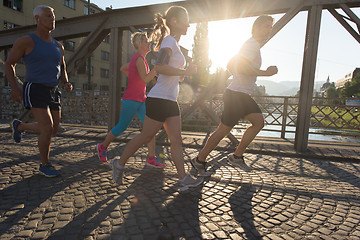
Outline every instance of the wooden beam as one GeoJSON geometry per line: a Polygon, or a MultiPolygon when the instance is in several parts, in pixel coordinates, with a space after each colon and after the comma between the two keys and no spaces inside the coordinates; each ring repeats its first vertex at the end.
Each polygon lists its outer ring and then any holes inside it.
{"type": "Polygon", "coordinates": [[[87,38],[82,41],[81,45],[77,48],[76,49],[75,53],[71,55],[69,59],[66,61],[67,65],[67,71],[68,75],[72,75],[91,54],[99,45],[103,40],[109,33],[109,30],[107,29],[104,30],[104,26],[108,23],[108,18],[105,18],[102,23],[97,26],[88,36],[87,38]]]}
{"type": "Polygon", "coordinates": [[[119,118],[121,111],[121,85],[122,87],[121,79],[121,75],[120,66],[122,66],[122,43],[123,31],[118,28],[112,28],[110,35],[110,52],[113,54],[110,54],[110,73],[109,71],[110,79],[110,90],[109,105],[108,110],[109,108],[109,113],[108,130],[112,129],[116,125],[119,120],[119,118]]]}
{"type": "Polygon", "coordinates": [[[356,40],[360,43],[360,37],[359,33],[352,28],[344,19],[335,9],[331,8],[328,9],[328,10],[338,21],[355,39],[356,40]]]}
{"type": "MultiPolygon", "coordinates": [[[[128,25],[138,28],[148,27],[154,25],[153,17],[156,12],[164,12],[170,5],[178,5],[186,7],[189,12],[191,22],[209,21],[257,16],[263,14],[275,14],[286,13],[300,5],[304,4],[302,11],[307,10],[314,5],[321,5],[325,8],[329,7],[338,8],[340,4],[345,4],[350,7],[360,7],[360,0],[290,0],[190,0],[173,3],[166,3],[147,6],[119,9],[109,11],[56,21],[56,28],[51,35],[58,40],[61,40],[87,36],[91,32],[102,22],[104,18],[109,18],[109,22],[103,29],[119,28],[128,29],[128,25]]],[[[0,50],[10,48],[17,38],[34,31],[36,26],[32,25],[8,30],[0,31],[0,50]]]]}
{"type": "Polygon", "coordinates": [[[303,66],[301,80],[300,90],[299,105],[298,114],[296,122],[295,149],[300,152],[305,152],[307,149],[310,120],[315,74],[318,48],[320,28],[322,10],[322,6],[316,5],[311,8],[308,15],[305,44],[304,54],[303,61],[303,66]]]}
{"type": "Polygon", "coordinates": [[[349,16],[352,21],[356,24],[359,31],[360,31],[360,20],[356,14],[345,4],[340,4],[341,9],[349,16]]]}
{"type": "Polygon", "coordinates": [[[290,21],[299,13],[304,6],[303,2],[299,4],[299,5],[292,8],[283,16],[277,21],[273,27],[271,34],[269,38],[262,46],[264,45],[274,36],[290,21]]]}

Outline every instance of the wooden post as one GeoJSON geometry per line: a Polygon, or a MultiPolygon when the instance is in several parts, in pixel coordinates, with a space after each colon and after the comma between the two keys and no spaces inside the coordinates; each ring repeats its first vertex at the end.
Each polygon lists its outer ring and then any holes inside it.
{"type": "Polygon", "coordinates": [[[120,67],[122,64],[122,41],[123,31],[119,28],[111,28],[110,39],[110,67],[109,71],[110,79],[109,87],[110,85],[109,111],[108,130],[112,129],[116,124],[118,122],[121,110],[121,88],[122,84],[120,67]]]}
{"type": "Polygon", "coordinates": [[[285,139],[283,138],[285,138],[286,128],[286,123],[288,115],[287,111],[288,107],[288,102],[289,98],[288,97],[284,97],[283,111],[282,116],[282,121],[281,138],[285,139]]]}
{"type": "Polygon", "coordinates": [[[321,19],[322,9],[322,5],[315,5],[311,7],[308,13],[308,17],[307,24],[305,44],[302,73],[300,89],[299,106],[298,114],[296,124],[295,145],[295,149],[300,152],[303,152],[307,150],[308,138],[310,122],[310,115],[311,111],[316,65],[319,37],[321,19]]]}

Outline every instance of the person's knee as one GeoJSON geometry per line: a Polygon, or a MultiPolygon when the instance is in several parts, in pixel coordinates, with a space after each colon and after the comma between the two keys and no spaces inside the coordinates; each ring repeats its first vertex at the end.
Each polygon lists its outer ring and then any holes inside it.
{"type": "Polygon", "coordinates": [[[147,143],[151,142],[151,140],[152,140],[154,136],[152,136],[146,135],[147,136],[143,135],[145,136],[142,136],[142,138],[144,142],[144,144],[149,144],[147,143]]]}
{"type": "Polygon", "coordinates": [[[43,126],[40,129],[40,135],[44,136],[48,136],[50,139],[53,133],[53,126],[50,124],[48,124],[43,126]]]}
{"type": "Polygon", "coordinates": [[[171,146],[174,147],[182,147],[182,141],[181,137],[178,137],[170,139],[171,146]]]}
{"type": "Polygon", "coordinates": [[[233,127],[227,126],[225,125],[221,123],[222,124],[219,124],[214,133],[214,135],[216,135],[222,138],[223,138],[229,134],[232,128],[233,127]]]}
{"type": "Polygon", "coordinates": [[[52,131],[52,135],[50,136],[54,136],[58,133],[59,127],[60,126],[53,126],[52,131]]]}
{"type": "Polygon", "coordinates": [[[260,131],[265,125],[264,119],[259,119],[259,120],[253,123],[252,125],[257,129],[260,131]]]}

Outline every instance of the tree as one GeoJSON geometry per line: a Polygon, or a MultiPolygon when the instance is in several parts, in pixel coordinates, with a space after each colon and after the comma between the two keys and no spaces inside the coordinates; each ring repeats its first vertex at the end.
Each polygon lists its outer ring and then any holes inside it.
{"type": "Polygon", "coordinates": [[[359,73],[355,75],[351,81],[346,83],[344,87],[341,89],[340,94],[341,97],[349,98],[354,97],[360,97],[360,73],[359,73]]]}
{"type": "Polygon", "coordinates": [[[208,57],[209,46],[208,33],[208,23],[206,22],[201,22],[197,24],[196,28],[196,32],[194,37],[193,52],[192,51],[193,60],[197,65],[197,74],[194,76],[193,81],[195,82],[191,83],[195,86],[205,86],[208,84],[209,80],[209,69],[211,65],[211,62],[208,57]]]}
{"type": "Polygon", "coordinates": [[[338,92],[335,87],[334,83],[333,83],[327,87],[326,93],[327,103],[330,105],[334,104],[338,104],[338,101],[335,99],[338,98],[338,92]]]}

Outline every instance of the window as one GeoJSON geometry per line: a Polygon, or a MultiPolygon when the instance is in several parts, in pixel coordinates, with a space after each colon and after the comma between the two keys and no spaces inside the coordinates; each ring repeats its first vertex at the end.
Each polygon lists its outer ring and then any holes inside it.
{"type": "Polygon", "coordinates": [[[109,52],[105,51],[101,51],[101,59],[107,61],[109,61],[109,52]]]}
{"type": "Polygon", "coordinates": [[[20,25],[15,24],[10,22],[4,21],[4,30],[8,29],[12,29],[19,26],[20,25]]]}
{"type": "Polygon", "coordinates": [[[110,70],[101,68],[100,70],[100,74],[102,78],[109,78],[109,71],[110,70]]]}
{"type": "Polygon", "coordinates": [[[22,11],[23,5],[23,1],[21,0],[3,0],[3,6],[10,8],[17,11],[22,11]]]}
{"type": "Polygon", "coordinates": [[[63,0],[63,4],[68,7],[70,8],[75,9],[75,0],[63,0]]]}
{"type": "Polygon", "coordinates": [[[83,86],[83,90],[89,90],[89,84],[88,83],[84,83],[83,86]]]}
{"type": "Polygon", "coordinates": [[[78,69],[77,72],[77,74],[87,74],[87,69],[86,71],[87,66],[86,68],[87,65],[85,61],[78,69]]]}
{"type": "Polygon", "coordinates": [[[107,35],[103,40],[103,42],[108,43],[110,42],[110,35],[107,35]]]}
{"type": "Polygon", "coordinates": [[[100,91],[109,91],[109,86],[107,85],[100,85],[100,91]]]}
{"type": "MultiPolygon", "coordinates": [[[[88,61],[86,61],[78,68],[77,73],[79,75],[87,75],[88,73],[88,61]]],[[[92,65],[90,71],[91,76],[93,76],[94,72],[94,69],[92,65]]]]}
{"type": "Polygon", "coordinates": [[[70,51],[72,51],[72,53],[75,49],[75,43],[74,41],[64,40],[63,43],[64,49],[70,51]]]}
{"type": "MultiPolygon", "coordinates": [[[[84,6],[84,15],[89,15],[88,10],[88,6],[84,6]]],[[[95,12],[95,10],[90,8],[90,14],[94,14],[95,12]]]]}

